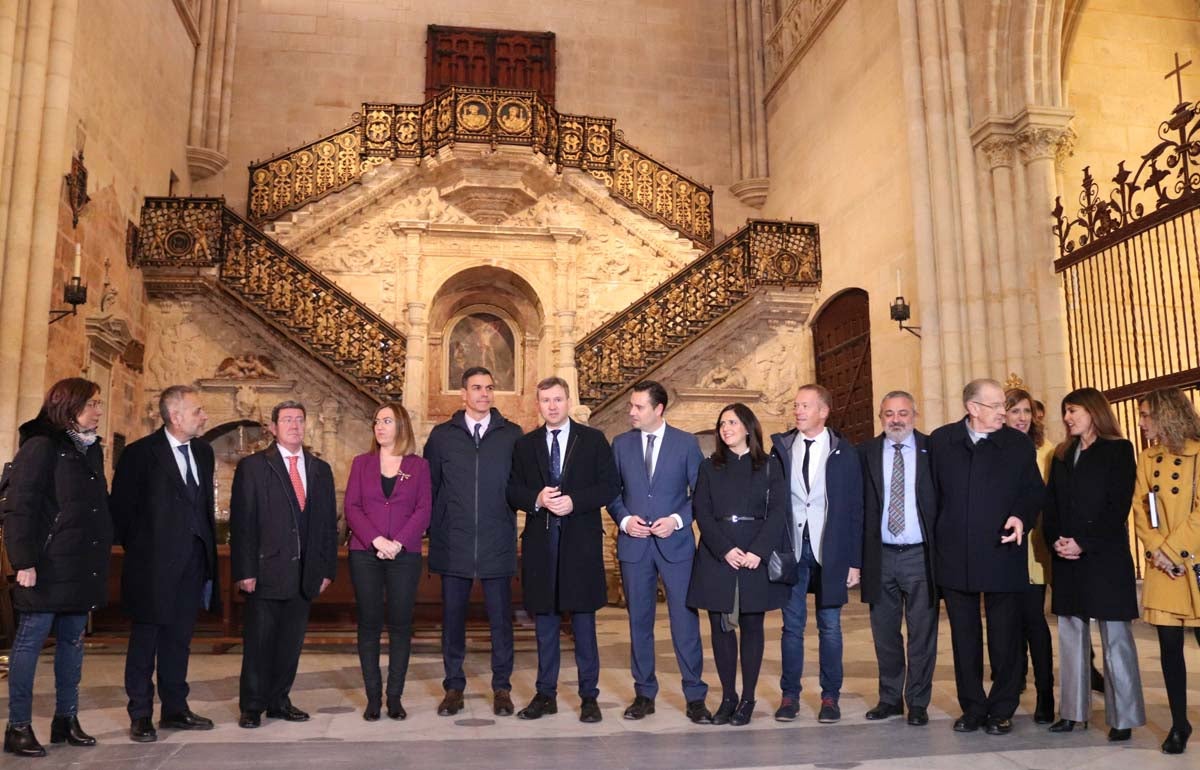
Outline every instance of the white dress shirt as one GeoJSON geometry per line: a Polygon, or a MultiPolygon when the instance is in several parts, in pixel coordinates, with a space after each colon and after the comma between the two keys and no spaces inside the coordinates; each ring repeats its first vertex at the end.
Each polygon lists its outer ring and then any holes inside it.
{"type": "Polygon", "coordinates": [[[183,455],[178,451],[178,447],[183,446],[188,446],[188,450],[187,461],[191,468],[194,480],[199,484],[199,475],[192,447],[190,446],[190,442],[182,442],[177,439],[168,431],[164,430],[169,443],[181,477],[186,486],[187,478],[187,469],[183,455]]]}
{"type": "Polygon", "coordinates": [[[480,420],[476,421],[468,414],[464,413],[464,417],[468,433],[474,436],[475,426],[477,423],[480,427],[480,434],[481,438],[486,433],[490,423],[490,411],[480,420]]]}
{"type": "Polygon", "coordinates": [[[276,446],[283,460],[285,468],[290,472],[290,457],[294,456],[298,457],[297,466],[298,473],[307,498],[307,481],[305,460],[303,449],[294,455],[277,442],[276,446]]]}

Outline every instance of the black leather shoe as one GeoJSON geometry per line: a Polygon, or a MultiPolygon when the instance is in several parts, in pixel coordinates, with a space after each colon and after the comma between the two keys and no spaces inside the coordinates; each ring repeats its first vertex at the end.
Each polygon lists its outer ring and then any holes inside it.
{"type": "Polygon", "coordinates": [[[688,702],[686,706],[686,715],[689,720],[696,724],[711,724],[713,719],[712,714],[702,699],[696,701],[688,702]]]}
{"type": "Polygon", "coordinates": [[[924,726],[928,725],[929,720],[927,708],[923,706],[911,706],[907,718],[907,724],[914,726],[924,726]]]}
{"type": "Polygon", "coordinates": [[[52,718],[51,731],[51,744],[57,744],[65,742],[72,746],[83,747],[96,745],[96,739],[82,730],[76,715],[66,716],[56,716],[52,718]]]}
{"type": "Polygon", "coordinates": [[[18,727],[8,725],[6,729],[3,749],[5,753],[11,753],[18,756],[31,757],[44,757],[46,752],[43,746],[39,743],[34,734],[31,725],[26,725],[18,727]]]}
{"type": "Polygon", "coordinates": [[[979,718],[968,714],[964,714],[953,723],[953,730],[957,732],[964,733],[975,732],[980,728],[981,722],[979,718]]]}
{"type": "Polygon", "coordinates": [[[1013,727],[1011,718],[1007,718],[989,717],[986,726],[986,733],[990,735],[1004,735],[1010,733],[1013,727]]]}
{"type": "Polygon", "coordinates": [[[306,712],[297,708],[289,702],[280,708],[268,709],[266,713],[268,718],[279,719],[290,722],[304,722],[309,720],[310,715],[306,712]]]}
{"type": "Polygon", "coordinates": [[[1105,679],[1098,669],[1093,665],[1091,669],[1090,684],[1092,690],[1098,693],[1103,694],[1105,691],[1105,679]]]}
{"type": "Polygon", "coordinates": [[[1038,695],[1033,717],[1036,724],[1049,724],[1054,721],[1055,703],[1053,694],[1046,693],[1038,695]]]}
{"type": "Polygon", "coordinates": [[[452,716],[458,713],[464,707],[463,691],[455,689],[448,689],[438,707],[437,712],[439,716],[452,716]]]}
{"type": "Polygon", "coordinates": [[[131,720],[130,733],[130,739],[135,742],[153,742],[157,740],[157,732],[150,717],[140,717],[131,720]]]}
{"type": "Polygon", "coordinates": [[[196,714],[186,708],[185,711],[174,714],[162,714],[159,723],[159,728],[164,728],[188,730],[211,730],[215,727],[212,720],[196,714]]]}
{"type": "Polygon", "coordinates": [[[363,712],[363,719],[370,722],[379,721],[381,717],[381,703],[379,698],[368,698],[367,704],[363,712]]]}
{"type": "Polygon", "coordinates": [[[1087,729],[1087,721],[1080,722],[1064,719],[1059,719],[1048,728],[1049,732],[1056,733],[1072,732],[1078,724],[1081,729],[1087,729]]]}
{"type": "Polygon", "coordinates": [[[1131,740],[1132,728],[1119,729],[1115,728],[1111,728],[1106,739],[1110,742],[1123,742],[1131,740]]]}
{"type": "Polygon", "coordinates": [[[898,716],[903,715],[903,708],[898,704],[890,704],[881,701],[873,708],[865,713],[865,718],[870,721],[877,721],[887,719],[893,716],[898,716]]]}
{"type": "Polygon", "coordinates": [[[545,715],[557,714],[557,706],[556,697],[540,694],[535,695],[526,708],[518,712],[516,716],[520,719],[529,720],[533,720],[538,719],[545,715]]]}
{"type": "Polygon", "coordinates": [[[733,714],[738,704],[739,700],[735,697],[732,699],[723,699],[717,711],[712,718],[711,724],[716,725],[725,725],[730,723],[733,714]]]}
{"type": "Polygon", "coordinates": [[[1161,747],[1163,753],[1176,755],[1184,753],[1191,733],[1191,728],[1189,724],[1186,728],[1172,727],[1161,747]]]}
{"type": "Polygon", "coordinates": [[[729,724],[733,726],[741,726],[748,725],[751,721],[756,702],[753,700],[741,700],[729,720],[729,724]]]}
{"type": "Polygon", "coordinates": [[[242,711],[239,716],[238,727],[246,729],[252,729],[260,727],[261,723],[261,712],[255,711],[242,711]]]}
{"type": "Polygon", "coordinates": [[[655,704],[654,699],[638,695],[631,704],[623,713],[623,718],[631,720],[641,720],[647,715],[655,713],[655,704]]]}
{"type": "Polygon", "coordinates": [[[506,690],[494,690],[493,711],[494,715],[499,716],[511,716],[514,712],[515,708],[511,698],[510,691],[506,690]]]}
{"type": "Polygon", "coordinates": [[[581,710],[579,720],[584,723],[596,723],[602,721],[602,715],[596,698],[591,697],[582,698],[581,710]]]}
{"type": "Polygon", "coordinates": [[[399,696],[389,696],[387,700],[387,715],[390,719],[397,720],[403,720],[407,718],[407,713],[403,706],[399,696]]]}

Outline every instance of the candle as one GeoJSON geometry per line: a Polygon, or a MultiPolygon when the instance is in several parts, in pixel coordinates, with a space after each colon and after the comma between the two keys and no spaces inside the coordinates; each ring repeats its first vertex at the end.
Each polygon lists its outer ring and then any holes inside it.
{"type": "Polygon", "coordinates": [[[77,278],[81,277],[81,247],[79,243],[75,243],[74,260],[74,264],[72,277],[77,278]]]}
{"type": "Polygon", "coordinates": [[[900,269],[896,269],[896,296],[898,297],[903,296],[901,284],[901,273],[900,269]]]}

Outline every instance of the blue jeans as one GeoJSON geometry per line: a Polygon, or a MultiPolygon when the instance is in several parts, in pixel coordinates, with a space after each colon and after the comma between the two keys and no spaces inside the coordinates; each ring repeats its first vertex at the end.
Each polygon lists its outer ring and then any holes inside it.
{"type": "Polygon", "coordinates": [[[54,656],[56,695],[55,716],[73,716],[77,714],[83,654],[83,640],[87,619],[87,613],[22,612],[10,657],[9,686],[9,724],[15,726],[28,726],[32,719],[33,686],[38,659],[45,641],[53,628],[56,641],[54,656]]]}
{"type": "MultiPolygon", "coordinates": [[[[808,616],[807,600],[809,587],[821,580],[821,567],[816,561],[807,538],[803,543],[802,552],[798,565],[798,581],[792,588],[789,600],[783,609],[783,628],[781,640],[782,672],[780,683],[782,694],[785,698],[799,699],[804,663],[804,634],[808,616]]],[[[816,606],[819,649],[819,680],[822,698],[839,699],[843,678],[843,643],[840,622],[841,605],[828,607],[816,606]]]]}

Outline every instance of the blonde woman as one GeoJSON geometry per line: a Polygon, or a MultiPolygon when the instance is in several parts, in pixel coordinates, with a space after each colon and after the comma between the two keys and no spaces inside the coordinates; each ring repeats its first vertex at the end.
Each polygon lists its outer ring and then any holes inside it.
{"type": "Polygon", "coordinates": [[[1197,551],[1200,547],[1200,509],[1196,502],[1200,457],[1200,418],[1187,397],[1175,388],[1154,391],[1139,401],[1139,426],[1150,445],[1139,457],[1133,511],[1137,536],[1146,550],[1147,565],[1143,594],[1143,619],[1156,627],[1163,673],[1173,725],[1161,748],[1166,754],[1183,754],[1192,730],[1187,717],[1187,675],[1184,656],[1185,629],[1200,630],[1200,574],[1197,570],[1197,551]]]}

